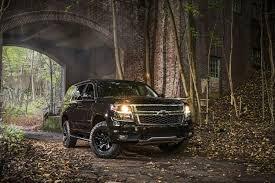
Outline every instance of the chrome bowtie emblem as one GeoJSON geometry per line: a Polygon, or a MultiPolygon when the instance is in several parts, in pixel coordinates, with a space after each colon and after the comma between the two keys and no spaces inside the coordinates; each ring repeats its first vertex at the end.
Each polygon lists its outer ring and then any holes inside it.
{"type": "Polygon", "coordinates": [[[157,115],[162,116],[160,117],[167,116],[169,115],[169,112],[165,110],[162,110],[158,112],[157,115]]]}

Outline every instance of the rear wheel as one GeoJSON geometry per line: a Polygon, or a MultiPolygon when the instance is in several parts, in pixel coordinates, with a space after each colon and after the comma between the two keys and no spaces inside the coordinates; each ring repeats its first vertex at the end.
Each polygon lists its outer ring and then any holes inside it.
{"type": "Polygon", "coordinates": [[[103,158],[113,158],[117,157],[120,153],[120,145],[118,144],[112,143],[108,132],[107,123],[104,121],[95,125],[91,131],[90,136],[90,146],[93,151],[98,157],[103,158]]]}
{"type": "Polygon", "coordinates": [[[66,120],[63,124],[63,145],[68,148],[70,148],[75,147],[77,140],[76,138],[72,137],[70,131],[69,122],[67,121],[66,120]]]}

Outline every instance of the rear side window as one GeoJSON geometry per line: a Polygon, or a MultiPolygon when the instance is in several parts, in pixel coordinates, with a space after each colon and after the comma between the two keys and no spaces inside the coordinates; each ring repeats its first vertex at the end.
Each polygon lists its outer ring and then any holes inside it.
{"type": "Polygon", "coordinates": [[[73,93],[72,100],[81,100],[83,95],[84,90],[86,86],[87,85],[78,85],[80,86],[76,86],[76,88],[73,93]]]}
{"type": "Polygon", "coordinates": [[[75,92],[76,88],[76,86],[71,86],[67,91],[65,96],[64,99],[65,104],[66,103],[70,102],[71,99],[74,92],[75,92]]]}

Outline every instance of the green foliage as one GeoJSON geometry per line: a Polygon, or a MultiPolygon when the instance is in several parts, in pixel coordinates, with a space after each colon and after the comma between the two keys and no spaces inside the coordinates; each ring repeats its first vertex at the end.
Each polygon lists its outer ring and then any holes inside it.
{"type": "MultiPolygon", "coordinates": [[[[51,59],[47,56],[32,50],[19,47],[8,46],[3,48],[3,88],[2,93],[5,97],[4,98],[4,102],[5,112],[7,116],[12,115],[16,116],[30,114],[42,113],[42,109],[47,107],[49,105],[50,95],[50,91],[49,87],[51,82],[50,65],[49,63],[51,59]],[[33,77],[34,90],[32,90],[32,84],[31,79],[32,75],[33,77]],[[34,101],[32,96],[32,92],[34,92],[34,101]]],[[[52,61],[52,83],[54,90],[54,100],[58,103],[60,99],[59,95],[61,83],[61,67],[56,63],[52,61]]]]}
{"type": "Polygon", "coordinates": [[[59,116],[49,116],[48,119],[45,120],[42,128],[45,131],[55,132],[59,132],[63,131],[61,129],[60,120],[59,116]]]}
{"type": "Polygon", "coordinates": [[[70,0],[70,3],[69,1],[68,5],[65,6],[65,12],[69,12],[71,9],[77,5],[79,5],[79,0],[70,0]]]}
{"type": "Polygon", "coordinates": [[[32,115],[42,113],[41,110],[47,106],[47,100],[46,102],[45,98],[37,98],[36,100],[32,101],[28,104],[28,110],[26,114],[26,106],[22,105],[6,105],[4,111],[4,118],[7,117],[12,116],[16,117],[24,115],[32,115]]]}
{"type": "Polygon", "coordinates": [[[188,4],[187,2],[184,6],[184,10],[189,14],[195,17],[200,15],[200,13],[198,5],[194,3],[190,2],[188,4]]]}
{"type": "Polygon", "coordinates": [[[25,113],[24,109],[22,107],[18,107],[6,106],[4,110],[4,118],[6,117],[13,116],[17,116],[24,115],[25,113]]]}
{"type": "Polygon", "coordinates": [[[23,131],[13,126],[5,126],[7,125],[3,126],[2,131],[2,137],[3,139],[8,141],[11,142],[20,142],[24,140],[24,135],[23,131]]]}

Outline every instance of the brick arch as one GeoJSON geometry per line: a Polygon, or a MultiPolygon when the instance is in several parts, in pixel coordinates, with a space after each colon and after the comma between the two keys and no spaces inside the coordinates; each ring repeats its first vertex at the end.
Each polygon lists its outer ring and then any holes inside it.
{"type": "Polygon", "coordinates": [[[10,30],[23,25],[28,24],[44,21],[59,21],[64,22],[73,23],[85,26],[89,28],[97,31],[103,34],[103,38],[110,42],[114,42],[113,41],[112,33],[108,30],[104,28],[92,20],[83,16],[68,12],[60,11],[54,11],[45,10],[41,11],[37,11],[27,12],[19,14],[14,15],[4,19],[1,24],[0,27],[0,31],[2,32],[6,32],[10,30]]]}
{"type": "Polygon", "coordinates": [[[62,67],[64,68],[66,67],[66,63],[65,65],[61,60],[61,58],[60,58],[54,54],[52,54],[36,46],[34,46],[30,44],[26,44],[10,43],[6,43],[8,44],[3,44],[3,46],[12,46],[21,48],[25,48],[28,49],[33,50],[44,55],[45,55],[53,60],[57,63],[62,67]]]}

